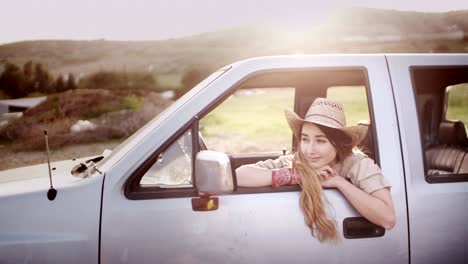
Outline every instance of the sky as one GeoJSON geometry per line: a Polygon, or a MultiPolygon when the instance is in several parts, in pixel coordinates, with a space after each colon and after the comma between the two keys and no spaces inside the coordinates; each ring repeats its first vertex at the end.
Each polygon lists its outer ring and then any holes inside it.
{"type": "Polygon", "coordinates": [[[319,0],[237,0],[233,1],[217,0],[0,0],[0,4],[2,11],[0,17],[0,44],[26,40],[57,39],[89,40],[96,39],[121,40],[157,40],[187,36],[243,25],[268,21],[280,21],[284,19],[294,21],[298,24],[312,23],[318,20],[336,7],[351,6],[429,12],[443,12],[454,10],[468,9],[468,0],[319,0]]]}

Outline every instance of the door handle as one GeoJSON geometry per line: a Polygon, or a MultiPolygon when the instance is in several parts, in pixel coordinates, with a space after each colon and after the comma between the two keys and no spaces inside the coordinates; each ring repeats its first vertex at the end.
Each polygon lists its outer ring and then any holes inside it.
{"type": "Polygon", "coordinates": [[[345,238],[350,239],[365,238],[378,237],[382,237],[385,233],[385,229],[382,227],[370,222],[370,221],[363,217],[352,217],[350,218],[345,218],[343,222],[343,233],[345,238]]]}

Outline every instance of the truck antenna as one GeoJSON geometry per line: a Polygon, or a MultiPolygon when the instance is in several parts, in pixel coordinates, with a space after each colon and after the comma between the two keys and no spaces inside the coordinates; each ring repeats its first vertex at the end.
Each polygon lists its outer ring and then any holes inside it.
{"type": "Polygon", "coordinates": [[[57,194],[57,190],[53,188],[52,179],[51,169],[50,164],[50,154],[48,140],[47,130],[44,130],[45,140],[47,156],[48,164],[48,168],[50,184],[50,188],[47,193],[47,196],[50,201],[54,200],[55,199],[57,194]]]}

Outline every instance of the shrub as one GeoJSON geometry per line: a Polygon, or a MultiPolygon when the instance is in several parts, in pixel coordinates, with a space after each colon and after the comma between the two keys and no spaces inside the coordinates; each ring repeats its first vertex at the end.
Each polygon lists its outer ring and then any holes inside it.
{"type": "Polygon", "coordinates": [[[134,96],[128,96],[123,99],[121,107],[122,109],[131,110],[135,110],[140,108],[142,104],[142,99],[138,98],[134,96]]]}
{"type": "Polygon", "coordinates": [[[130,89],[128,88],[135,89],[158,90],[158,84],[156,78],[152,74],[143,72],[126,72],[104,71],[100,71],[86,77],[80,81],[79,87],[87,89],[130,89]]]}

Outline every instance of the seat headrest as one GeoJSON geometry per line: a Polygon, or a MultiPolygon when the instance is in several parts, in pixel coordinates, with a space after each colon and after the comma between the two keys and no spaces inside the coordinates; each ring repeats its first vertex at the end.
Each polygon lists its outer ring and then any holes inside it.
{"type": "Polygon", "coordinates": [[[451,145],[455,145],[463,147],[468,147],[468,141],[466,132],[465,127],[462,121],[451,121],[445,120],[440,123],[438,137],[440,145],[441,144],[451,145]]]}

